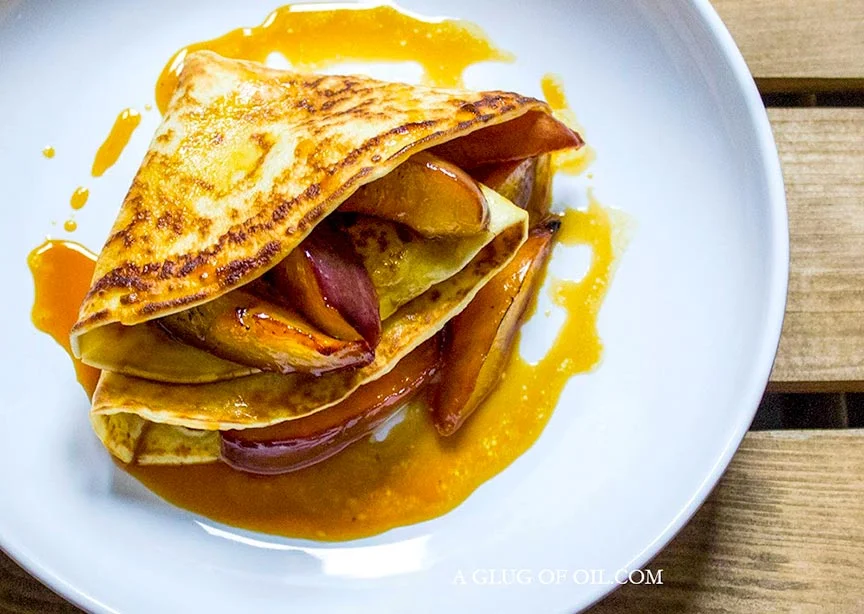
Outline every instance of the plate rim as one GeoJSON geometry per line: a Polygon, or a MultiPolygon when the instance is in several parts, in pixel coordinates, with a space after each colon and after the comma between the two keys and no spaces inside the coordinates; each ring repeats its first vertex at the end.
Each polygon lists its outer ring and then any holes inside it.
{"type": "MultiPolygon", "coordinates": [[[[767,299],[765,307],[766,319],[758,354],[754,359],[750,380],[741,395],[743,404],[752,408],[742,415],[715,462],[696,491],[656,538],[621,568],[628,570],[643,568],[669,544],[690,521],[706,500],[724,474],[750,427],[768,383],[779,345],[788,297],[788,283],[790,260],[788,213],[785,184],[776,143],[764,103],[744,57],[719,14],[709,0],[691,0],[691,4],[702,21],[714,36],[719,48],[744,99],[746,115],[755,131],[759,157],[765,171],[763,177],[767,189],[766,208],[770,230],[766,281],[767,299]]],[[[613,585],[580,608],[580,612],[589,609],[613,593],[619,586],[613,585]]]]}
{"type": "MultiPolygon", "coordinates": [[[[743,98],[745,117],[753,129],[757,146],[753,153],[763,166],[762,180],[766,189],[765,204],[769,232],[766,253],[766,295],[764,328],[758,344],[758,353],[754,355],[749,379],[739,396],[742,404],[751,408],[741,414],[721,452],[695,492],[660,533],[622,568],[628,570],[642,568],[669,544],[700,508],[725,472],[748,430],[768,382],[779,344],[786,307],[789,270],[789,242],[788,213],[784,182],[779,157],[768,116],[752,75],[730,32],[709,0],[689,0],[695,15],[712,35],[736,85],[743,98]]],[[[12,537],[4,533],[0,535],[0,550],[39,582],[60,597],[87,611],[114,613],[118,611],[71,583],[32,552],[16,543],[12,537]]],[[[583,611],[604,599],[616,589],[617,584],[600,589],[585,604],[573,606],[583,611]]]]}

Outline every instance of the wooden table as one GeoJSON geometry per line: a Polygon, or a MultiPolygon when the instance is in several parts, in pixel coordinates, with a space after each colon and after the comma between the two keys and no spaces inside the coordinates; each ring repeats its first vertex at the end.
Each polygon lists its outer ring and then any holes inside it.
{"type": "MultiPolygon", "coordinates": [[[[864,0],[714,0],[749,64],[766,101],[786,178],[791,234],[791,267],[788,307],[779,351],[764,404],[755,424],[784,430],[750,431],[723,479],[693,520],[648,567],[663,570],[663,586],[626,585],[589,611],[593,614],[634,613],[807,612],[864,613],[864,393],[864,373],[864,0]]],[[[78,612],[0,553],[0,612],[37,613],[78,612]]]]}
{"type": "Polygon", "coordinates": [[[864,0],[712,0],[741,48],[766,102],[785,175],[791,236],[791,265],[788,302],[782,337],[766,397],[755,424],[792,430],[750,431],[714,493],[693,520],[648,567],[664,570],[664,586],[625,586],[590,610],[590,614],[645,613],[796,612],[864,613],[864,395],[847,394],[864,391],[864,0]]]}

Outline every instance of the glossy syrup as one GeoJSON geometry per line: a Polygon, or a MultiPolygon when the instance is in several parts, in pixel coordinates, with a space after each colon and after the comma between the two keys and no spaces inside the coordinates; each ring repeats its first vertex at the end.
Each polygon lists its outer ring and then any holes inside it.
{"type": "Polygon", "coordinates": [[[100,371],[83,364],[72,355],[69,334],[78,316],[78,309],[89,287],[95,265],[95,256],[83,246],[69,241],[49,240],[32,251],[28,257],[28,264],[34,281],[35,293],[34,305],[31,314],[32,320],[37,329],[50,335],[69,355],[72,359],[78,380],[89,396],[93,393],[100,371]]]}
{"type": "Polygon", "coordinates": [[[561,230],[563,243],[588,245],[594,253],[589,273],[579,282],[555,281],[551,284],[553,301],[566,311],[566,319],[551,349],[537,364],[530,364],[515,352],[497,389],[454,436],[443,438],[437,434],[422,404],[413,404],[384,440],[365,439],[320,464],[290,474],[261,478],[236,471],[221,463],[180,467],[128,466],[127,470],[160,496],[179,506],[227,524],[270,533],[321,540],[340,540],[358,538],[442,515],[459,505],[481,484],[501,472],[532,445],[544,429],[569,378],[592,369],[599,360],[603,349],[596,328],[597,315],[612,272],[614,254],[612,238],[613,228],[606,210],[595,203],[586,212],[568,210],[561,230]]]}
{"type": "Polygon", "coordinates": [[[372,5],[297,4],[284,6],[275,10],[258,26],[236,29],[220,37],[188,45],[177,51],[165,66],[157,82],[155,95],[158,108],[164,113],[173,92],[186,55],[195,50],[210,50],[226,57],[264,62],[271,53],[281,53],[297,71],[308,72],[349,61],[379,62],[413,61],[422,65],[427,83],[442,86],[457,86],[461,84],[463,71],[470,65],[484,61],[511,61],[511,55],[495,47],[477,25],[461,20],[438,20],[415,16],[388,4],[372,5]]]}
{"type": "MultiPolygon", "coordinates": [[[[321,464],[284,476],[260,478],[232,470],[221,463],[179,467],[127,466],[127,470],[160,496],[177,505],[225,523],[250,529],[292,536],[331,540],[357,538],[441,515],[458,505],[476,488],[508,466],[533,444],[544,428],[569,377],[591,370],[599,361],[603,348],[596,330],[597,315],[611,275],[614,258],[612,223],[606,210],[593,202],[587,211],[567,210],[560,234],[562,243],[588,245],[594,253],[590,270],[580,282],[552,281],[552,300],[566,311],[566,319],[550,351],[535,365],[514,354],[497,389],[457,434],[444,440],[436,432],[421,405],[410,406],[404,418],[383,441],[363,440],[321,464]]],[[[69,352],[68,335],[93,272],[93,255],[79,245],[53,240],[36,249],[29,259],[37,289],[33,317],[36,327],[49,333],[69,352]]],[[[91,395],[99,372],[75,360],[78,379],[91,395]]]]}
{"type": "Polygon", "coordinates": [[[74,210],[78,210],[84,207],[86,203],[89,198],[89,189],[82,187],[77,187],[70,198],[70,205],[74,210]]]}
{"type": "MultiPolygon", "coordinates": [[[[551,107],[556,118],[585,137],[585,132],[579,123],[568,102],[562,81],[554,74],[545,74],[541,81],[541,86],[544,98],[551,107]]],[[[587,143],[585,146],[575,151],[566,151],[553,153],[553,166],[556,172],[560,172],[570,175],[581,175],[595,158],[595,150],[587,143]]]]}
{"type": "Polygon", "coordinates": [[[136,110],[129,108],[119,113],[108,135],[99,148],[95,156],[91,171],[92,177],[100,177],[112,166],[116,163],[129,141],[134,131],[140,123],[141,115],[136,110]]]}

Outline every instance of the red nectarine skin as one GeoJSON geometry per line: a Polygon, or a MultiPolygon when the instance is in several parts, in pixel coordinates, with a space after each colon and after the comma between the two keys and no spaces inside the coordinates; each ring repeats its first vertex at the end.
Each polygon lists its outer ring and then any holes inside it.
{"type": "Polygon", "coordinates": [[[532,111],[512,121],[481,129],[468,135],[432,148],[431,152],[451,162],[464,169],[470,169],[489,164],[525,159],[543,154],[566,149],[578,149],[585,144],[580,135],[550,115],[539,111],[532,111]]]}
{"type": "Polygon", "coordinates": [[[261,474],[276,474],[294,471],[325,460],[361,438],[370,434],[390,417],[413,396],[417,394],[436,373],[440,364],[442,340],[440,334],[427,341],[401,360],[392,371],[378,379],[362,386],[346,399],[336,405],[306,417],[284,422],[270,427],[222,432],[222,458],[226,463],[239,470],[261,474]]]}
{"type": "Polygon", "coordinates": [[[287,301],[328,334],[343,339],[350,340],[356,338],[354,332],[365,340],[371,348],[377,346],[381,332],[378,297],[369,275],[348,236],[332,226],[330,220],[325,220],[281,263],[267,276],[287,301]]]}

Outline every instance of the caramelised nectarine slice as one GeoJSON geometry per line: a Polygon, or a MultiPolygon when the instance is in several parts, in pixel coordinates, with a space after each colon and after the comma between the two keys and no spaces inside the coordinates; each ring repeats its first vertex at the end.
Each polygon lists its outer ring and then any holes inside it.
{"type": "Polygon", "coordinates": [[[377,346],[381,332],[378,297],[369,274],[348,235],[335,229],[325,220],[316,227],[310,235],[268,274],[268,278],[282,298],[305,315],[315,325],[330,336],[347,341],[365,340],[371,348],[377,346]]]}
{"type": "Polygon", "coordinates": [[[162,318],[158,322],[171,333],[183,341],[222,358],[268,371],[287,373],[299,371],[316,374],[368,364],[375,356],[365,340],[340,340],[329,336],[316,328],[297,312],[241,289],[232,291],[208,303],[162,318]]]}
{"type": "Polygon", "coordinates": [[[528,238],[508,265],[493,277],[478,293],[466,309],[450,322],[440,378],[431,394],[431,410],[436,429],[443,435],[451,435],[460,427],[497,384],[511,351],[521,318],[531,300],[540,281],[542,271],[551,251],[553,236],[561,224],[557,219],[552,219],[531,230],[528,238]]]}
{"type": "Polygon", "coordinates": [[[390,417],[424,386],[433,377],[440,365],[441,338],[440,333],[421,345],[406,356],[388,373],[376,380],[362,386],[344,400],[335,405],[308,416],[280,423],[269,427],[221,432],[221,454],[224,461],[236,469],[259,474],[277,474],[296,470],[319,462],[334,455],[361,438],[370,434],[390,417]]]}
{"type": "Polygon", "coordinates": [[[548,216],[551,203],[551,191],[552,171],[550,154],[542,154],[536,157],[484,166],[472,170],[472,176],[480,182],[491,188],[521,208],[528,210],[532,224],[538,222],[548,216]]]}
{"type": "Polygon", "coordinates": [[[453,163],[464,170],[490,164],[524,159],[555,151],[579,148],[585,144],[580,135],[550,115],[539,111],[531,111],[512,121],[484,128],[465,136],[432,148],[431,152],[453,163]]]}
{"type": "Polygon", "coordinates": [[[519,160],[489,165],[472,169],[472,176],[478,181],[494,190],[522,209],[526,209],[534,189],[535,173],[537,165],[537,156],[523,160],[519,160]]]}
{"type": "Polygon", "coordinates": [[[341,205],[340,211],[367,214],[403,223],[425,237],[450,237],[474,235],[488,228],[489,218],[488,205],[476,181],[455,165],[422,151],[411,157],[386,176],[362,187],[341,205]]]}

